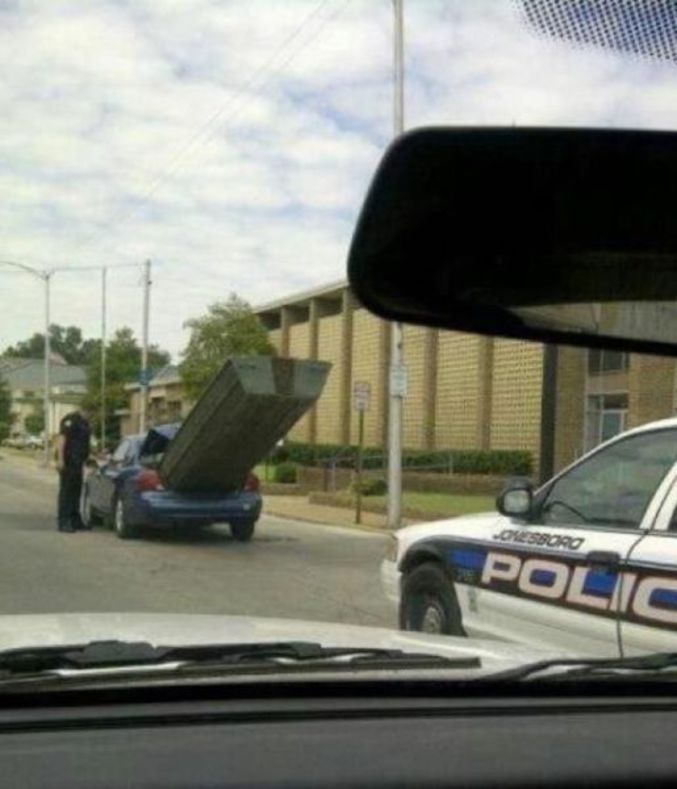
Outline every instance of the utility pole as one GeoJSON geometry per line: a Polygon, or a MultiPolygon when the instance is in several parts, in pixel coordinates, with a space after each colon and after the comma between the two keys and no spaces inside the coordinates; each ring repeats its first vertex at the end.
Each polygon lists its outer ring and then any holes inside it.
{"type": "MultiPolygon", "coordinates": [[[[403,362],[403,336],[401,322],[392,322],[391,327],[389,393],[388,443],[388,480],[387,525],[389,529],[398,529],[401,524],[402,500],[402,423],[403,399],[406,394],[406,374],[403,362]]],[[[394,136],[400,135],[404,129],[404,45],[403,0],[393,0],[394,22],[394,97],[393,114],[394,136]]]]}
{"type": "Polygon", "coordinates": [[[50,367],[51,359],[50,324],[50,304],[51,296],[50,291],[52,271],[45,271],[43,275],[45,286],[45,325],[44,329],[45,333],[44,350],[44,404],[44,464],[47,468],[50,463],[50,442],[51,432],[50,428],[51,414],[51,382],[50,367]]]}
{"type": "Polygon", "coordinates": [[[144,291],[143,304],[142,348],[141,371],[141,387],[140,422],[139,429],[141,433],[145,433],[147,429],[147,409],[149,376],[148,371],[148,347],[151,271],[151,260],[144,261],[143,282],[144,291]]]}
{"type": "Polygon", "coordinates": [[[101,271],[101,285],[102,289],[101,294],[101,357],[100,361],[101,365],[100,394],[101,399],[100,406],[100,451],[104,452],[106,443],[106,336],[106,317],[107,305],[106,301],[107,295],[107,271],[105,266],[101,271]]]}

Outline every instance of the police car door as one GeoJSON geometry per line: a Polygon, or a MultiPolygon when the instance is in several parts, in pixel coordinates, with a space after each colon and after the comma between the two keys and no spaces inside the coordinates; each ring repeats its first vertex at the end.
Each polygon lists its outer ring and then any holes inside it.
{"type": "Polygon", "coordinates": [[[669,475],[670,488],[662,503],[653,527],[631,550],[623,578],[623,591],[620,608],[621,623],[620,628],[623,653],[629,655],[660,651],[674,651],[677,644],[677,465],[669,475]]]}
{"type": "Polygon", "coordinates": [[[619,653],[618,609],[622,570],[630,552],[653,522],[669,482],[666,476],[677,459],[677,429],[664,429],[627,435],[604,446],[566,470],[541,490],[536,498],[534,522],[522,528],[504,525],[488,558],[484,573],[490,588],[501,592],[484,601],[493,608],[492,615],[503,620],[506,627],[512,627],[520,640],[549,645],[565,651],[611,655],[619,653]]]}

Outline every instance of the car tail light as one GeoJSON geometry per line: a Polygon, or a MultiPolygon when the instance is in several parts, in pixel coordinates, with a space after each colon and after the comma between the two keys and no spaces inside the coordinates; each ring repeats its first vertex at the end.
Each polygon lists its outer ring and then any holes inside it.
{"type": "Polygon", "coordinates": [[[162,490],[164,489],[159,476],[157,472],[153,470],[147,469],[139,473],[136,479],[136,484],[137,490],[144,492],[145,491],[151,491],[162,490]]]}
{"type": "Polygon", "coordinates": [[[244,490],[248,492],[260,492],[260,481],[257,475],[253,473],[249,473],[245,481],[244,490]]]}

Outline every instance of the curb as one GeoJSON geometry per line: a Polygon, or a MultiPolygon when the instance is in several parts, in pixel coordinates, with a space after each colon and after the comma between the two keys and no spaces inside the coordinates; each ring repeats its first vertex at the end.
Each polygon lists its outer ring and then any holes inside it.
{"type": "Polygon", "coordinates": [[[42,463],[42,461],[34,457],[28,457],[17,454],[4,452],[5,453],[0,454],[0,462],[15,462],[20,465],[29,467],[39,472],[49,473],[55,470],[54,466],[45,467],[42,463]]]}
{"type": "Polygon", "coordinates": [[[268,510],[264,507],[263,516],[267,515],[286,520],[295,520],[300,522],[312,524],[321,527],[348,529],[386,536],[392,533],[388,528],[382,527],[369,526],[364,524],[338,523],[327,523],[302,515],[292,515],[288,513],[281,513],[268,510]]]}
{"type": "MultiPolygon", "coordinates": [[[[446,520],[458,516],[447,513],[441,513],[413,508],[402,507],[402,518],[416,523],[423,522],[434,522],[442,520],[446,520]]],[[[332,494],[318,493],[311,493],[308,497],[310,503],[319,506],[325,506],[349,510],[354,510],[355,506],[354,502],[349,504],[338,499],[333,498],[332,494]],[[325,496],[327,500],[323,500],[325,496]]],[[[387,514],[387,508],[380,504],[374,504],[367,502],[363,499],[363,511],[373,514],[379,514],[383,515],[387,514]]]]}

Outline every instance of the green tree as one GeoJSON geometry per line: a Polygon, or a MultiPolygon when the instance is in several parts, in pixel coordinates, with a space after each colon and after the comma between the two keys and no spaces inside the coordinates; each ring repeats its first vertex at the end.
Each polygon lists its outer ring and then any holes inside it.
{"type": "Polygon", "coordinates": [[[264,326],[247,302],[232,293],[227,301],[215,303],[209,306],[207,314],[188,321],[183,325],[191,331],[188,344],[182,355],[183,359],[180,365],[180,372],[186,395],[195,400],[228,358],[232,356],[259,355],[273,355],[275,351],[264,326]]]}
{"type": "Polygon", "coordinates": [[[44,428],[44,410],[40,404],[36,404],[32,413],[25,418],[24,424],[27,432],[32,435],[40,435],[44,428]]]}
{"type": "Polygon", "coordinates": [[[11,425],[13,421],[13,416],[11,412],[11,395],[9,387],[5,379],[0,375],[0,441],[6,439],[10,434],[11,425]]]}
{"type": "MultiPolygon", "coordinates": [[[[114,442],[119,436],[118,420],[112,418],[115,410],[127,407],[129,402],[129,394],[125,389],[126,384],[138,382],[141,368],[141,349],[130,328],[124,327],[117,330],[106,346],[106,386],[105,397],[107,417],[107,439],[114,442]]],[[[100,341],[89,348],[89,357],[86,369],[87,375],[87,393],[83,403],[91,413],[92,428],[98,434],[100,430],[101,392],[101,368],[100,341]]],[[[170,362],[170,354],[155,345],[150,345],[148,356],[148,364],[151,371],[160,369],[170,362]]]]}
{"type": "MultiPolygon", "coordinates": [[[[74,326],[63,327],[57,324],[51,324],[49,330],[51,352],[61,355],[68,364],[79,365],[85,365],[91,355],[92,349],[96,344],[100,344],[100,340],[83,339],[81,328],[74,326]]],[[[29,338],[5,349],[4,355],[8,357],[34,358],[44,358],[44,333],[35,333],[29,338]]]]}

